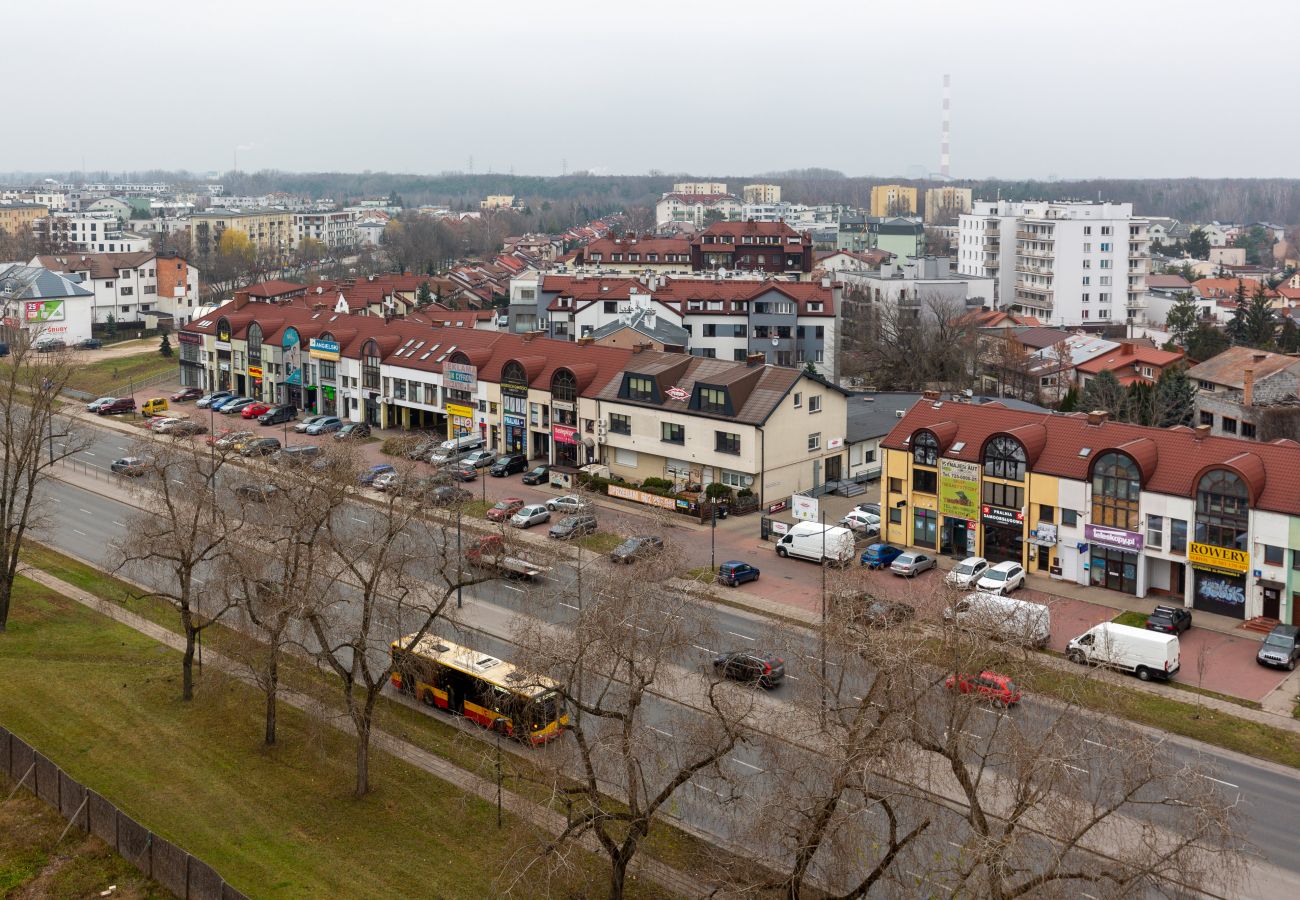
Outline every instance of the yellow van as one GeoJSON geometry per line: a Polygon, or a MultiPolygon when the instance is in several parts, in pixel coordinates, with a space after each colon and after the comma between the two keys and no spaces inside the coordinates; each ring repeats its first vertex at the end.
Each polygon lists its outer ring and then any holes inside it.
{"type": "Polygon", "coordinates": [[[144,417],[164,415],[169,409],[169,403],[167,399],[159,397],[144,401],[141,407],[141,412],[144,417]]]}

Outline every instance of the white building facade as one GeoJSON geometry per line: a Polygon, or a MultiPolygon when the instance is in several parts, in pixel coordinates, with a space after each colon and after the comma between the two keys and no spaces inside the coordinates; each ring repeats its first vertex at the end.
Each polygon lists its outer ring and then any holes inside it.
{"type": "Polygon", "coordinates": [[[295,214],[295,246],[300,246],[304,240],[309,238],[318,242],[329,248],[351,248],[358,244],[357,218],[355,213],[347,211],[333,211],[329,212],[308,212],[295,214]]]}

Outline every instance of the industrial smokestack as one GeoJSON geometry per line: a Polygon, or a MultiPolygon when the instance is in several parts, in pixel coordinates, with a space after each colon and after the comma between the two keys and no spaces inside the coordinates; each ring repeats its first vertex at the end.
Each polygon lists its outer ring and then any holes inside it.
{"type": "Polygon", "coordinates": [[[950,177],[950,104],[951,100],[950,81],[950,75],[946,73],[943,77],[942,122],[942,128],[940,162],[940,178],[946,182],[950,177]]]}

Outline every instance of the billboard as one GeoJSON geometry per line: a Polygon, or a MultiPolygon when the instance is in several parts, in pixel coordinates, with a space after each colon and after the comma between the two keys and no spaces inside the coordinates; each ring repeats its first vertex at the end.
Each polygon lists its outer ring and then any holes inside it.
{"type": "Polygon", "coordinates": [[[27,301],[23,302],[24,312],[24,322],[31,323],[61,322],[65,320],[64,300],[27,301]]]}
{"type": "Polygon", "coordinates": [[[309,356],[316,359],[331,360],[337,361],[340,357],[340,346],[337,341],[325,339],[311,338],[309,345],[309,356]]]}
{"type": "Polygon", "coordinates": [[[443,367],[444,381],[447,386],[458,390],[473,391],[477,385],[477,366],[453,363],[444,363],[443,367]]]}
{"type": "Polygon", "coordinates": [[[819,517],[819,502],[817,498],[800,494],[792,495],[793,504],[792,515],[795,519],[806,521],[816,521],[819,517]]]}
{"type": "Polygon", "coordinates": [[[980,508],[980,466],[976,463],[945,459],[939,459],[939,475],[938,482],[939,510],[942,515],[969,520],[979,518],[980,508]]]}

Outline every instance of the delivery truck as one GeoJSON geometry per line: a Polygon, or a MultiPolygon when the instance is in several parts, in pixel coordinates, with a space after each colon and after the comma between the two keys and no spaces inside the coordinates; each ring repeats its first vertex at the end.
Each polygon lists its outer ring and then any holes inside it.
{"type": "Polygon", "coordinates": [[[789,531],[777,541],[776,552],[781,557],[792,557],[841,565],[847,564],[853,560],[855,553],[855,545],[853,533],[849,528],[822,524],[814,522],[799,522],[790,527],[789,531]]]}
{"type": "Polygon", "coordinates": [[[1180,669],[1180,644],[1177,636],[1104,621],[1069,642],[1066,655],[1072,662],[1105,666],[1130,673],[1145,681],[1153,679],[1168,680],[1180,669]]]}
{"type": "Polygon", "coordinates": [[[986,635],[995,640],[1011,642],[1036,649],[1045,648],[1050,640],[1050,612],[1047,606],[983,591],[976,591],[965,595],[944,612],[944,619],[960,628],[986,635]]]}

